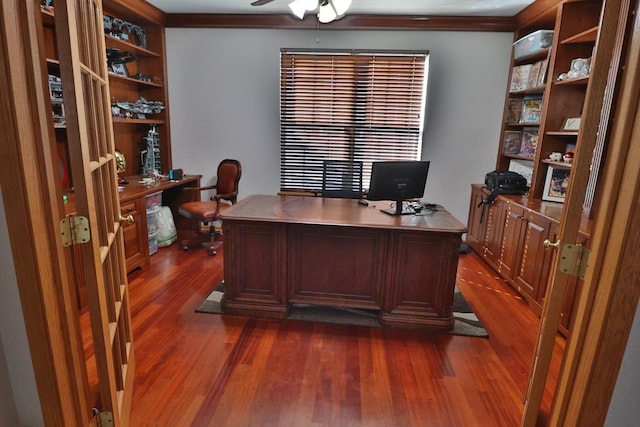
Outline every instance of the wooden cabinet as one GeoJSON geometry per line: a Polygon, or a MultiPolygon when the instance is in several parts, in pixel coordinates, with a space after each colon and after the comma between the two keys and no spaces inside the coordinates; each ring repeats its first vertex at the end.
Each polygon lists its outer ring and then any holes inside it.
{"type": "Polygon", "coordinates": [[[516,267],[513,277],[513,282],[517,290],[526,297],[533,310],[539,314],[542,306],[545,291],[551,265],[551,258],[554,252],[546,250],[543,244],[545,239],[554,240],[550,237],[552,221],[548,218],[530,210],[526,210],[521,220],[521,230],[520,239],[517,243],[516,267]]]}
{"type": "Polygon", "coordinates": [[[130,272],[137,268],[144,268],[148,265],[149,249],[147,242],[145,199],[140,197],[129,201],[121,203],[121,215],[125,218],[131,217],[133,221],[124,220],[123,225],[123,230],[125,253],[127,272],[130,272]]]}
{"type": "Polygon", "coordinates": [[[467,237],[467,244],[485,259],[494,269],[498,270],[501,250],[504,214],[504,201],[499,197],[489,204],[483,204],[482,199],[487,197],[489,192],[477,184],[472,187],[472,194],[469,212],[469,223],[467,237]]]}
{"type": "MultiPolygon", "coordinates": [[[[557,241],[561,206],[555,203],[535,201],[525,196],[498,196],[490,205],[478,205],[489,193],[481,184],[473,184],[472,188],[467,239],[467,244],[490,265],[526,300],[534,313],[540,316],[547,290],[552,268],[557,251],[545,249],[543,240],[557,241]]],[[[574,307],[574,300],[583,283],[575,277],[570,277],[561,316],[559,331],[567,336],[571,324],[574,307]]],[[[586,246],[587,234],[581,231],[579,243],[586,246]]]]}

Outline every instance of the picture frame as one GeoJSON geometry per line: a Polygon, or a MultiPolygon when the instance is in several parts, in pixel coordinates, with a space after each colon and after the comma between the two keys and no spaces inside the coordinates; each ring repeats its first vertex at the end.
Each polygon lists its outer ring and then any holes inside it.
{"type": "Polygon", "coordinates": [[[580,128],[581,121],[581,117],[567,117],[564,122],[562,126],[562,130],[565,131],[578,131],[580,128]]]}
{"type": "Polygon", "coordinates": [[[111,66],[111,71],[116,74],[121,76],[128,77],[129,77],[129,73],[125,63],[112,63],[111,66]]]}
{"type": "Polygon", "coordinates": [[[564,202],[568,186],[571,169],[566,168],[548,166],[544,188],[541,200],[557,202],[564,202]]]}

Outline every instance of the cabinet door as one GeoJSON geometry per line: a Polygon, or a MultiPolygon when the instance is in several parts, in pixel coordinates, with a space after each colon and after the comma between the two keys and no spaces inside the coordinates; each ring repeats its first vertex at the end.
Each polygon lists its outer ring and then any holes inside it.
{"type": "Polygon", "coordinates": [[[504,276],[510,278],[514,278],[516,270],[518,266],[518,258],[522,252],[520,243],[524,229],[523,225],[523,221],[525,217],[525,209],[521,206],[510,203],[506,203],[504,225],[500,258],[499,265],[499,272],[504,276]]]}
{"type": "Polygon", "coordinates": [[[485,260],[497,270],[500,267],[498,266],[502,243],[502,236],[504,225],[504,214],[505,202],[500,198],[496,198],[491,204],[487,205],[486,216],[485,242],[484,253],[485,260]]]}
{"type": "Polygon", "coordinates": [[[472,186],[471,200],[470,201],[468,221],[468,230],[466,238],[466,242],[478,253],[482,253],[482,248],[484,245],[485,225],[486,223],[485,218],[487,214],[487,205],[481,204],[483,195],[480,186],[472,186]]]}
{"type": "Polygon", "coordinates": [[[149,259],[146,255],[148,251],[148,241],[146,231],[146,215],[143,216],[144,199],[135,199],[135,200],[121,204],[121,215],[126,218],[130,215],[134,218],[132,223],[127,221],[123,222],[123,226],[124,244],[127,273],[139,267],[145,268],[149,259]]]}
{"type": "Polygon", "coordinates": [[[533,301],[541,305],[542,300],[546,286],[551,258],[551,252],[545,251],[543,243],[549,236],[551,225],[551,220],[532,211],[526,211],[524,219],[524,227],[522,240],[520,245],[521,249],[521,254],[519,258],[518,270],[515,273],[515,282],[519,291],[525,293],[533,301]]]}

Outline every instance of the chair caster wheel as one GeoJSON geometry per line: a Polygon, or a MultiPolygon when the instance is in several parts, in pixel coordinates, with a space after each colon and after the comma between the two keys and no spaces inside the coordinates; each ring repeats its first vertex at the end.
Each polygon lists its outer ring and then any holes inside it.
{"type": "Polygon", "coordinates": [[[210,249],[209,251],[209,255],[212,256],[213,256],[217,255],[217,251],[214,249],[210,249]]]}
{"type": "Polygon", "coordinates": [[[187,246],[183,246],[183,248],[181,248],[185,251],[188,251],[189,249],[189,247],[187,246]]]}

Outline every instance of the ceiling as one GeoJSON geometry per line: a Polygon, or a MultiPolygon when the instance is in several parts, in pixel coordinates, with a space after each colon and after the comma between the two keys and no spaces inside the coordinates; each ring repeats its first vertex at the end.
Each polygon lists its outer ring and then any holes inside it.
{"type": "MultiPolygon", "coordinates": [[[[497,16],[506,17],[513,16],[534,1],[532,0],[352,0],[352,4],[347,14],[382,15],[478,16],[497,16]]],[[[167,14],[178,13],[244,14],[290,14],[288,5],[292,0],[274,0],[270,3],[260,6],[251,6],[252,0],[146,0],[167,14]]]]}

